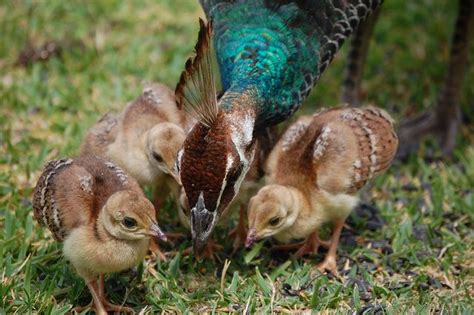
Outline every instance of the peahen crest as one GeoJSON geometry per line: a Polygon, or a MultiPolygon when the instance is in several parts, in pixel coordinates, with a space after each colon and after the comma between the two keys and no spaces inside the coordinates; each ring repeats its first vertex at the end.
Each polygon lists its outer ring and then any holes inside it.
{"type": "Polygon", "coordinates": [[[213,68],[213,49],[212,40],[213,28],[211,22],[205,22],[199,18],[200,28],[198,36],[198,40],[195,46],[195,56],[188,59],[185,65],[185,69],[182,73],[175,90],[176,99],[179,109],[183,108],[192,116],[207,127],[211,126],[217,117],[218,109],[216,91],[216,86],[213,68]]]}

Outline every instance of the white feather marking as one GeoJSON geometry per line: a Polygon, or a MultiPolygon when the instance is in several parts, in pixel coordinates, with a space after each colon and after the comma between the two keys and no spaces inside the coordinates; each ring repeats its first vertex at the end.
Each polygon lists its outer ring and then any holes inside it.
{"type": "Polygon", "coordinates": [[[143,95],[146,100],[150,103],[157,104],[155,105],[160,105],[162,102],[162,100],[159,95],[154,89],[153,86],[149,85],[146,85],[142,92],[143,95]]]}
{"type": "Polygon", "coordinates": [[[315,160],[317,160],[322,157],[323,154],[327,147],[328,143],[329,134],[331,133],[331,128],[329,127],[324,127],[320,135],[317,139],[314,145],[313,158],[315,160]]]}
{"type": "Polygon", "coordinates": [[[294,142],[297,139],[303,134],[309,124],[301,122],[296,122],[298,123],[293,124],[284,135],[282,141],[282,149],[284,152],[288,151],[290,147],[294,142]]]}
{"type": "Polygon", "coordinates": [[[54,203],[53,210],[53,217],[54,223],[58,229],[59,230],[61,230],[61,222],[60,217],[59,210],[55,204],[54,203]]]}
{"type": "Polygon", "coordinates": [[[92,192],[92,177],[89,173],[88,175],[83,175],[79,177],[79,181],[81,189],[87,193],[91,194],[92,192]]]}
{"type": "Polygon", "coordinates": [[[105,162],[106,166],[115,172],[115,173],[119,179],[124,185],[128,185],[128,175],[120,168],[114,164],[110,162],[106,161],[108,162],[105,162]]]}
{"type": "Polygon", "coordinates": [[[227,185],[227,179],[228,173],[234,162],[234,160],[232,156],[228,155],[227,158],[227,162],[226,167],[225,174],[221,188],[219,193],[218,198],[216,202],[216,209],[218,209],[220,204],[221,199],[223,192],[227,185]]]}
{"type": "Polygon", "coordinates": [[[362,166],[361,160],[357,159],[358,160],[354,161],[353,166],[358,169],[360,169],[362,166]]]}
{"type": "Polygon", "coordinates": [[[40,206],[43,207],[42,214],[43,221],[47,226],[48,224],[46,215],[48,208],[47,204],[45,206],[46,200],[46,195],[47,191],[50,187],[49,186],[49,182],[52,177],[56,174],[58,170],[64,166],[70,165],[73,161],[72,159],[68,159],[64,160],[65,159],[61,160],[55,161],[53,163],[55,164],[53,168],[47,175],[44,181],[43,186],[41,193],[40,206]]]}
{"type": "Polygon", "coordinates": [[[46,215],[47,209],[49,207],[45,206],[44,206],[42,210],[42,220],[45,226],[48,226],[48,223],[46,215]]]}
{"type": "Polygon", "coordinates": [[[231,138],[237,150],[239,157],[245,168],[249,162],[245,155],[244,150],[252,143],[255,118],[248,114],[244,114],[243,116],[236,116],[239,118],[237,122],[233,121],[232,116],[230,117],[231,138]]]}
{"type": "Polygon", "coordinates": [[[361,180],[361,174],[359,172],[355,172],[354,174],[355,178],[355,181],[358,182],[361,180]]]}

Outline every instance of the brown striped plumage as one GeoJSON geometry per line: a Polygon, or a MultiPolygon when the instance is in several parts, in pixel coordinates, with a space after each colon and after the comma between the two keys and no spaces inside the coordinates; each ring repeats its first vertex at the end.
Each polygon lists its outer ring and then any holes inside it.
{"type": "MultiPolygon", "coordinates": [[[[97,155],[114,162],[122,168],[142,185],[151,185],[154,189],[154,206],[158,211],[170,194],[178,204],[180,182],[175,164],[178,151],[181,148],[188,130],[193,126],[194,120],[183,111],[178,109],[173,91],[163,84],[146,83],[141,95],[125,107],[122,113],[116,115],[109,113],[104,116],[90,129],[86,135],[81,148],[81,155],[97,155]]],[[[152,249],[157,254],[164,257],[156,245],[152,243],[152,249]]]]}
{"type": "Polygon", "coordinates": [[[105,314],[105,310],[127,310],[108,303],[102,290],[103,286],[97,286],[97,276],[103,281],[103,274],[120,271],[134,266],[144,258],[149,245],[149,237],[165,238],[156,223],[154,207],[146,198],[135,180],[113,163],[91,156],[77,157],[48,162],[34,190],[33,201],[34,216],[40,224],[48,227],[56,240],[64,242],[64,255],[74,266],[78,274],[84,278],[93,296],[94,302],[93,306],[97,313],[105,314]]]}
{"type": "MultiPolygon", "coordinates": [[[[338,234],[346,217],[357,203],[358,199],[354,194],[370,180],[388,168],[397,150],[398,140],[393,128],[393,121],[385,111],[372,107],[360,108],[341,108],[322,111],[312,116],[301,116],[284,134],[271,153],[267,165],[266,185],[256,196],[251,199],[248,213],[250,228],[248,239],[249,244],[257,239],[273,235],[279,240],[285,242],[295,239],[312,236],[300,253],[302,254],[318,242],[317,231],[321,224],[327,221],[336,222],[337,235],[333,235],[333,244],[337,243],[338,234]]],[[[334,262],[335,248],[329,254],[324,266],[334,271],[335,266],[334,262]]]]}
{"type": "Polygon", "coordinates": [[[125,108],[120,115],[107,114],[99,120],[97,124],[90,129],[86,135],[81,148],[81,155],[97,155],[112,161],[124,169],[142,185],[154,185],[156,190],[157,205],[166,198],[170,191],[177,198],[179,190],[175,164],[177,152],[181,148],[188,130],[193,126],[194,122],[184,111],[180,111],[177,107],[173,91],[164,85],[160,84],[149,84],[144,87],[142,94],[125,108]]]}

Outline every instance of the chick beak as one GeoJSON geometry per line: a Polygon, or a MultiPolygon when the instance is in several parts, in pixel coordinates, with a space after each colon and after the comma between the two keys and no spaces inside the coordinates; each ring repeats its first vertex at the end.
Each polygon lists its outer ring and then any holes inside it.
{"type": "Polygon", "coordinates": [[[252,229],[249,229],[246,240],[245,245],[246,248],[249,248],[257,241],[256,230],[255,228],[250,228],[252,229]]]}
{"type": "Polygon", "coordinates": [[[207,244],[209,238],[218,221],[218,215],[217,210],[213,211],[207,210],[205,206],[204,201],[203,193],[201,192],[199,196],[198,200],[195,206],[191,210],[191,228],[193,244],[194,253],[198,258],[205,248],[207,244]]]}
{"type": "Polygon", "coordinates": [[[161,230],[157,223],[152,223],[151,228],[150,226],[149,236],[153,237],[158,240],[165,241],[165,242],[167,241],[167,237],[165,233],[161,230]]]}

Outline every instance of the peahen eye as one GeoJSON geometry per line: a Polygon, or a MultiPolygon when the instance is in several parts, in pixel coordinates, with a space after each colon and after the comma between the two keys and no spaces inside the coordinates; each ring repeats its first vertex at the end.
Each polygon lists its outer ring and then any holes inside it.
{"type": "Polygon", "coordinates": [[[159,154],[155,152],[153,152],[152,155],[155,160],[160,163],[164,162],[163,161],[163,157],[159,154]]]}
{"type": "Polygon", "coordinates": [[[275,226],[279,224],[281,219],[279,218],[281,217],[276,217],[272,218],[269,222],[269,223],[271,226],[275,226]]]}
{"type": "Polygon", "coordinates": [[[124,219],[123,217],[122,223],[126,228],[131,229],[136,227],[137,225],[137,221],[133,218],[129,217],[125,217],[124,219]]]}

